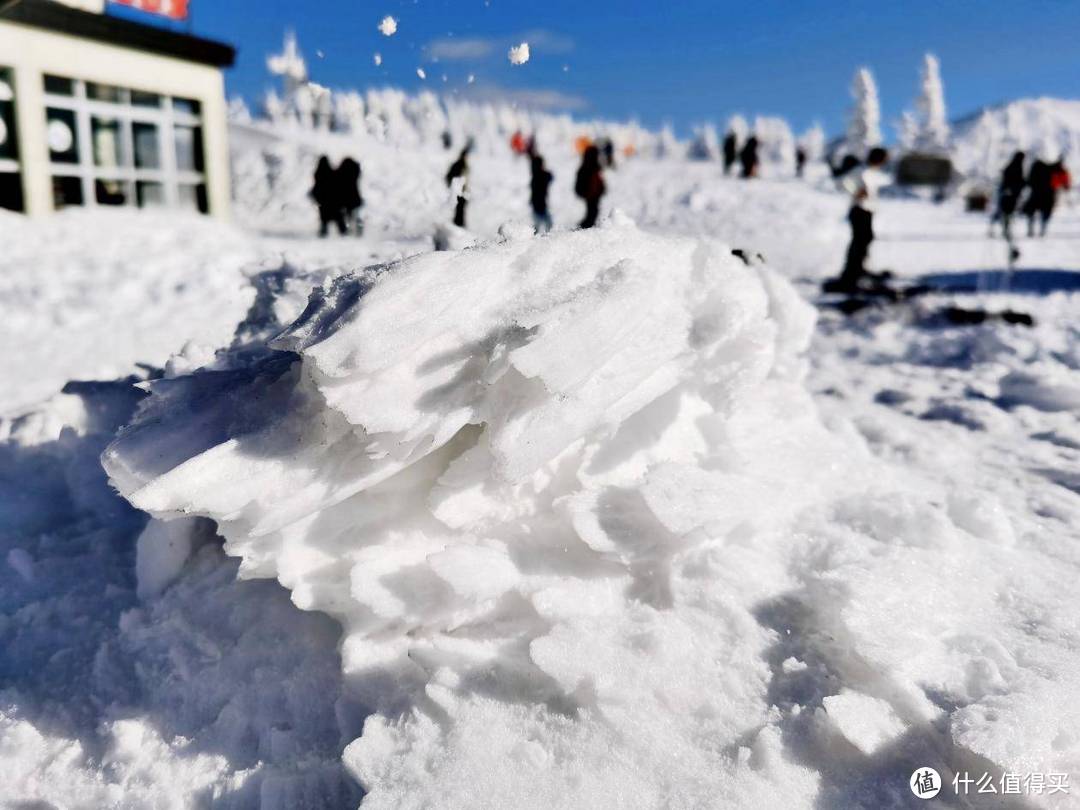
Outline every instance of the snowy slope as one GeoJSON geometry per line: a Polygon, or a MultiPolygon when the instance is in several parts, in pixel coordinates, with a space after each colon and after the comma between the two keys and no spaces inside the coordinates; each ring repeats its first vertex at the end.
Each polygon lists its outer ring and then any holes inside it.
{"type": "Polygon", "coordinates": [[[1016,150],[1023,150],[1031,156],[1039,155],[1054,161],[1064,155],[1067,162],[1080,160],[1080,100],[1039,98],[1022,99],[983,109],[954,123],[952,151],[958,170],[975,177],[995,179],[1016,150]]]}

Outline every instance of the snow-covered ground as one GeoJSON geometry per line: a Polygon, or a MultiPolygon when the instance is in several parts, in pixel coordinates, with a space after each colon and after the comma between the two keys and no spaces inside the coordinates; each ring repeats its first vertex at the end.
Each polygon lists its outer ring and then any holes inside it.
{"type": "Polygon", "coordinates": [[[582,209],[572,195],[573,145],[549,143],[557,234],[535,239],[527,231],[526,164],[494,150],[473,160],[471,223],[482,245],[433,255],[431,235],[450,210],[442,178],[449,152],[385,148],[364,157],[369,226],[363,239],[312,240],[314,216],[304,197],[315,156],[354,148],[331,137],[277,150],[275,188],[265,187],[258,147],[239,171],[241,226],[73,211],[41,224],[2,218],[0,325],[7,350],[0,364],[0,762],[0,802],[27,807],[351,807],[367,792],[364,807],[920,807],[907,785],[917,765],[952,775],[1072,774],[1071,794],[988,797],[1002,807],[1080,806],[1080,615],[1073,592],[1080,566],[1080,214],[1065,207],[1046,240],[1022,240],[1018,274],[1004,277],[1005,245],[986,237],[986,220],[913,199],[882,202],[873,262],[905,278],[982,291],[931,295],[849,316],[810,306],[821,279],[838,271],[846,241],[845,199],[811,182],[725,180],[716,164],[636,158],[609,175],[608,208],[622,211],[595,233],[569,232],[582,209]],[[1028,312],[1036,325],[949,325],[945,307],[1028,312]],[[763,255],[748,266],[730,254],[732,246],[763,255]]]}

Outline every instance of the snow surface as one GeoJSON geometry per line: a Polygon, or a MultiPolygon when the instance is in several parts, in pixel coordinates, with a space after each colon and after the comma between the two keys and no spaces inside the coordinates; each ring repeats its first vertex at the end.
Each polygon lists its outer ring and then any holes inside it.
{"type": "MultiPolygon", "coordinates": [[[[1046,240],[1021,240],[1020,273],[1007,277],[1004,244],[987,239],[985,220],[916,200],[882,200],[874,265],[958,290],[848,318],[804,303],[843,260],[845,198],[826,187],[775,176],[747,183],[724,179],[717,164],[645,157],[619,161],[603,208],[623,211],[593,233],[565,231],[583,213],[570,188],[576,157],[562,127],[547,128],[557,233],[533,239],[525,228],[528,167],[505,146],[506,121],[479,141],[471,179],[470,248],[431,254],[433,233],[451,211],[441,178],[452,156],[431,139],[344,137],[255,124],[234,126],[239,228],[204,221],[69,212],[41,224],[3,217],[4,403],[0,420],[0,712],[1,804],[65,807],[351,807],[438,807],[909,807],[912,770],[1080,773],[1080,616],[1072,593],[1080,564],[1079,216],[1065,206],[1046,240]],[[364,238],[315,241],[307,190],[318,153],[362,158],[368,223],[364,238]],[[950,326],[939,314],[946,305],[1030,312],[1036,326],[950,326]],[[765,255],[746,266],[729,247],[765,255]]],[[[1076,796],[1040,796],[1023,805],[1078,806],[1076,796]]]]}

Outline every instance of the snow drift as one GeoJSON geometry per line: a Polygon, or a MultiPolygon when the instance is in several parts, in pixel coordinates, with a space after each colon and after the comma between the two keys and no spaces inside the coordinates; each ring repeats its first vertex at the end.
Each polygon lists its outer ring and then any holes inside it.
{"type": "Polygon", "coordinates": [[[790,518],[820,490],[812,471],[829,441],[797,379],[814,316],[790,287],[764,267],[748,267],[717,242],[649,236],[622,222],[597,231],[507,241],[481,249],[424,256],[340,279],[314,296],[306,312],[262,354],[221,358],[215,368],[148,385],[153,396],[103,457],[113,481],[133,504],[162,518],[196,514],[214,518],[246,577],[278,577],[301,607],[329,612],[344,625],[343,665],[355,699],[370,715],[345,760],[369,792],[365,806],[463,806],[480,796],[507,806],[688,806],[730,795],[790,782],[794,794],[812,794],[812,774],[782,761],[766,698],[769,670],[760,656],[772,636],[747,611],[761,591],[749,564],[771,544],[790,542],[790,518]]]}

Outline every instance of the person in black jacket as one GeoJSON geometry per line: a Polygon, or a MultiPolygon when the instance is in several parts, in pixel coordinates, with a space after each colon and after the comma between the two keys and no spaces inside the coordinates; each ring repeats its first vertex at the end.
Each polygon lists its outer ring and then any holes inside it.
{"type": "Polygon", "coordinates": [[[724,174],[729,175],[733,166],[738,158],[738,149],[737,136],[733,130],[729,130],[725,136],[722,147],[723,155],[724,174]]]}
{"type": "Polygon", "coordinates": [[[468,158],[473,146],[473,141],[470,139],[462,150],[457,159],[448,170],[445,180],[448,187],[457,192],[455,211],[453,224],[462,228],[466,228],[466,211],[468,200],[468,177],[469,171],[468,158]]]}
{"type": "Polygon", "coordinates": [[[751,178],[756,176],[759,163],[759,156],[758,154],[759,142],[755,135],[751,135],[745,144],[740,154],[740,159],[742,167],[741,178],[751,178]]]}
{"type": "Polygon", "coordinates": [[[360,214],[360,210],[363,206],[364,202],[360,188],[360,181],[362,173],[360,164],[350,157],[343,160],[337,171],[340,188],[341,201],[346,217],[346,222],[353,231],[354,235],[359,236],[363,234],[363,224],[360,214]]]}
{"type": "Polygon", "coordinates": [[[585,150],[581,165],[577,173],[575,184],[575,193],[586,202],[586,214],[580,224],[580,228],[590,228],[596,225],[599,214],[599,207],[601,198],[606,192],[606,188],[603,178],[601,166],[599,149],[594,145],[590,145],[585,150]]]}
{"type": "Polygon", "coordinates": [[[991,221],[991,228],[994,222],[1001,221],[1002,225],[1003,235],[1007,240],[1011,240],[1011,219],[1016,210],[1026,182],[1024,171],[1025,153],[1017,150],[1003,171],[998,189],[997,206],[991,221]]]}
{"type": "Polygon", "coordinates": [[[1052,183],[1052,177],[1053,169],[1051,165],[1038,158],[1032,165],[1027,178],[1027,184],[1029,188],[1028,197],[1023,210],[1028,219],[1028,236],[1032,238],[1035,234],[1035,220],[1038,215],[1041,220],[1040,234],[1045,236],[1048,223],[1056,203],[1056,197],[1052,183]]]}
{"type": "Polygon", "coordinates": [[[533,214],[535,229],[537,233],[550,231],[552,227],[552,219],[548,207],[548,195],[553,176],[546,168],[543,158],[533,151],[531,158],[531,173],[530,200],[533,214]]]}
{"type": "Polygon", "coordinates": [[[346,234],[345,212],[341,197],[339,177],[331,166],[328,158],[324,155],[318,162],[314,177],[314,184],[310,192],[310,196],[318,207],[320,222],[320,237],[326,238],[330,223],[335,224],[340,234],[346,234]]]}

